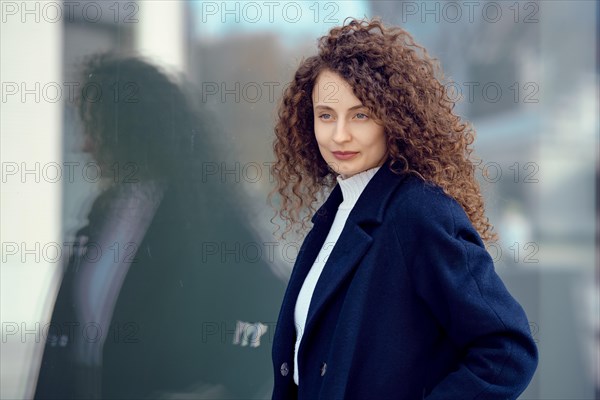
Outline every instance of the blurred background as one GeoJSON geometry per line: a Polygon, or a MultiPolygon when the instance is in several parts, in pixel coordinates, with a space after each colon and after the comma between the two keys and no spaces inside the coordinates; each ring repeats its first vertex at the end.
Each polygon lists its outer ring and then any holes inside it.
{"type": "MultiPolygon", "coordinates": [[[[239,249],[242,257],[261,257],[282,283],[287,282],[299,243],[278,241],[273,235],[272,212],[265,200],[272,184],[268,168],[273,159],[271,147],[276,104],[301,59],[315,53],[317,38],[348,17],[380,17],[387,23],[402,26],[441,63],[449,86],[459,102],[455,112],[472,122],[476,130],[475,153],[481,160],[477,173],[487,203],[487,213],[501,240],[489,246],[498,273],[525,309],[541,354],[537,374],[520,399],[600,399],[599,214],[599,61],[598,50],[600,6],[595,1],[247,1],[81,1],[73,2],[49,1],[2,1],[1,50],[1,221],[2,263],[0,273],[0,318],[2,322],[0,398],[32,398],[45,342],[43,327],[49,323],[65,265],[65,243],[72,243],[101,188],[83,142],[82,124],[77,115],[74,95],[81,87],[80,67],[87,56],[108,51],[144,57],[191,91],[216,122],[215,152],[200,172],[203,179],[235,186],[254,242],[251,256],[239,249]]],[[[117,86],[111,96],[131,95],[117,86]]]]}

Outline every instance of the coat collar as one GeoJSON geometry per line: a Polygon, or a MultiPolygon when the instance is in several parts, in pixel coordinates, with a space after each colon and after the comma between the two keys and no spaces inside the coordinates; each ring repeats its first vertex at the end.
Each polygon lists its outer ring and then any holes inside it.
{"type": "MultiPolygon", "coordinates": [[[[380,224],[383,220],[383,216],[390,198],[397,186],[402,182],[406,175],[392,172],[390,168],[390,162],[388,159],[381,167],[369,182],[362,193],[349,216],[348,219],[359,225],[370,223],[380,224]]],[[[334,188],[326,201],[317,211],[311,219],[316,229],[318,224],[324,224],[328,231],[332,224],[339,206],[343,200],[342,192],[339,183],[334,188]]]]}
{"type": "MultiPolygon", "coordinates": [[[[369,182],[351,211],[341,234],[328,258],[314,291],[310,304],[302,341],[305,342],[325,305],[335,294],[338,289],[357,267],[360,260],[372,244],[371,232],[373,227],[382,223],[387,206],[395,190],[405,178],[407,174],[398,174],[391,171],[387,160],[369,182]]],[[[312,218],[314,226],[306,237],[297,258],[282,307],[282,316],[286,320],[280,321],[282,330],[294,329],[294,311],[297,298],[304,281],[328,235],[339,205],[343,199],[341,189],[338,184],[312,218]]]]}

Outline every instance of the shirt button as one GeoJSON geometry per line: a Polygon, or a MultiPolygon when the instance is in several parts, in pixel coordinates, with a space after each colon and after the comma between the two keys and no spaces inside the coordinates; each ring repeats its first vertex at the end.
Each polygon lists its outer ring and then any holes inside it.
{"type": "Polygon", "coordinates": [[[327,365],[324,361],[321,366],[320,372],[321,376],[324,376],[326,372],[327,368],[327,365]]]}
{"type": "Polygon", "coordinates": [[[285,362],[281,364],[280,371],[282,376],[287,376],[289,372],[289,368],[287,363],[285,362]]]}

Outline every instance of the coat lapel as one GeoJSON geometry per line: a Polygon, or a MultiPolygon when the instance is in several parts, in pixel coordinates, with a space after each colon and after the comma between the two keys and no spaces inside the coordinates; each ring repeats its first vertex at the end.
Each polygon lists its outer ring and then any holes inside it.
{"type": "MultiPolygon", "coordinates": [[[[381,224],[388,203],[393,193],[406,176],[405,174],[396,174],[389,169],[389,162],[386,162],[373,177],[366,187],[350,213],[340,236],[327,260],[312,297],[303,336],[303,342],[309,336],[312,327],[318,319],[328,301],[333,297],[340,286],[353,272],[372,243],[371,231],[377,225],[381,224]]],[[[281,336],[293,341],[295,337],[294,311],[297,298],[305,279],[322,247],[331,227],[339,205],[343,199],[341,188],[337,184],[326,201],[312,217],[313,227],[305,239],[297,258],[284,299],[278,327],[281,336]]],[[[280,343],[287,348],[289,344],[280,343]]],[[[291,349],[280,349],[285,352],[291,349]]]]}
{"type": "Polygon", "coordinates": [[[287,340],[279,342],[275,341],[274,346],[281,345],[280,351],[284,354],[293,350],[293,344],[291,347],[289,342],[293,343],[296,337],[294,316],[294,312],[297,298],[303,283],[319,252],[324,242],[332,224],[338,207],[343,199],[341,190],[338,184],[333,190],[325,202],[314,215],[312,219],[313,227],[305,238],[297,257],[284,297],[278,323],[276,335],[287,340]]]}
{"type": "Polygon", "coordinates": [[[328,300],[333,297],[336,291],[340,286],[352,273],[358,265],[360,260],[371,245],[373,239],[360,226],[354,223],[347,223],[327,260],[317,283],[309,308],[305,332],[309,332],[316,318],[328,300]]]}
{"type": "MultiPolygon", "coordinates": [[[[405,177],[405,174],[398,175],[389,170],[389,163],[385,163],[373,177],[364,190],[350,213],[340,236],[327,260],[316,286],[309,308],[305,330],[305,335],[309,334],[327,302],[336,295],[336,291],[342,286],[343,282],[349,279],[370,247],[373,241],[371,233],[374,228],[382,223],[385,210],[394,191],[405,177]]],[[[316,248],[308,261],[303,260],[308,266],[303,265],[307,273],[322,246],[327,235],[332,223],[328,221],[320,230],[326,231],[319,234],[319,241],[311,245],[316,248]]],[[[336,214],[338,202],[334,210],[326,209],[325,215],[336,214]]],[[[315,227],[320,225],[321,214],[316,213],[315,227]]],[[[336,189],[341,191],[338,184],[336,189]]]]}

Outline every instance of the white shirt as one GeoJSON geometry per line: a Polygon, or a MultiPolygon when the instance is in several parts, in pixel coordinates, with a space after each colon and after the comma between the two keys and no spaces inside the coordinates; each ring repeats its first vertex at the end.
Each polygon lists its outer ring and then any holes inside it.
{"type": "Polygon", "coordinates": [[[319,278],[323,270],[329,255],[333,249],[340,235],[350,213],[364,189],[380,167],[376,167],[357,174],[345,179],[338,175],[337,180],[342,192],[343,200],[339,206],[330,230],[318,255],[304,281],[300,291],[296,302],[294,314],[297,338],[295,343],[294,360],[294,380],[297,385],[299,381],[298,366],[298,359],[297,355],[305,326],[311,299],[319,278]]]}
{"type": "MultiPolygon", "coordinates": [[[[151,181],[120,185],[111,201],[109,210],[102,221],[102,225],[95,228],[99,231],[90,244],[87,257],[83,257],[79,265],[74,290],[75,298],[79,305],[77,312],[79,320],[83,326],[99,327],[97,333],[98,340],[75,340],[77,358],[80,363],[88,365],[100,365],[102,361],[102,352],[105,341],[109,336],[108,330],[119,293],[135,255],[138,251],[147,251],[147,249],[138,249],[155,214],[163,197],[164,189],[161,184],[151,181]],[[99,331],[106,327],[106,331],[99,331]]],[[[85,246],[89,237],[77,237],[81,246],[85,246]]],[[[97,332],[91,328],[87,334],[92,336],[97,332]]]]}

